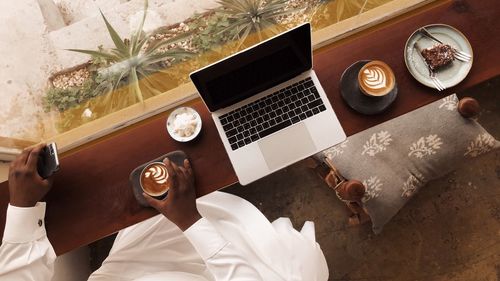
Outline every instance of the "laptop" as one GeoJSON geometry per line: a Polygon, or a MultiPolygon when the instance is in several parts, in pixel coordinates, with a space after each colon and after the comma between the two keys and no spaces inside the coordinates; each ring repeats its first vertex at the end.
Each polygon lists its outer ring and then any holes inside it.
{"type": "Polygon", "coordinates": [[[211,114],[240,183],[245,185],[341,142],[345,140],[346,136],[312,67],[311,24],[306,23],[192,73],[190,77],[211,114]]]}

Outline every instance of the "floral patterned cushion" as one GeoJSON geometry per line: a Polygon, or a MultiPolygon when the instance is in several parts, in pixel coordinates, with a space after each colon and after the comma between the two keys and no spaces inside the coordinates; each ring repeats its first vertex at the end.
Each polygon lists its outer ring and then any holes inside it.
{"type": "Polygon", "coordinates": [[[496,140],[482,127],[475,121],[462,117],[457,110],[458,99],[456,95],[452,95],[374,127],[349,137],[346,141],[317,154],[316,157],[322,161],[327,156],[343,176],[348,179],[355,179],[360,181],[366,186],[366,192],[362,202],[364,208],[371,217],[374,233],[380,233],[383,227],[416,192],[429,181],[442,176],[454,170],[457,164],[500,147],[500,142],[496,140]]]}

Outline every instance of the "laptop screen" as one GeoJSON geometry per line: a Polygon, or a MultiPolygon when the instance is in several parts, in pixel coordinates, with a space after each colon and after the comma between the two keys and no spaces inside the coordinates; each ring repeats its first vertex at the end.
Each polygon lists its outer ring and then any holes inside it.
{"type": "Polygon", "coordinates": [[[312,68],[312,58],[311,29],[310,24],[305,24],[271,39],[191,74],[191,79],[211,112],[229,106],[288,80],[312,68]]]}

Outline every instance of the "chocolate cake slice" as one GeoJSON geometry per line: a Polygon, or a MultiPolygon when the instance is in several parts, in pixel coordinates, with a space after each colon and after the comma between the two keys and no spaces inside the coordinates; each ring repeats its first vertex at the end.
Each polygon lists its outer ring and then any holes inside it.
{"type": "Polygon", "coordinates": [[[439,68],[447,65],[451,63],[454,59],[454,50],[450,45],[446,44],[437,44],[432,47],[422,50],[421,53],[425,60],[432,70],[435,70],[439,68]]]}

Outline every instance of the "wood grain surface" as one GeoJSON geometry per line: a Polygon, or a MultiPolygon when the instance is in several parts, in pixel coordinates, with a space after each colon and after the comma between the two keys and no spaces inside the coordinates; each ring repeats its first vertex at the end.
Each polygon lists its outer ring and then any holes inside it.
{"type": "MultiPolygon", "coordinates": [[[[420,12],[398,18],[390,22],[353,36],[319,50],[314,57],[314,67],[346,133],[350,135],[420,107],[453,92],[457,92],[500,74],[499,56],[500,28],[500,11],[497,0],[463,0],[459,1],[443,1],[442,5],[423,8],[420,12]],[[421,26],[432,23],[444,23],[456,27],[466,35],[474,50],[474,64],[468,77],[459,85],[442,93],[419,84],[406,69],[403,58],[403,49],[406,41],[412,32],[421,26]],[[385,113],[374,116],[364,116],[351,110],[340,97],[339,82],[343,70],[356,61],[364,59],[376,59],[385,61],[394,69],[399,87],[399,95],[395,102],[385,113]]],[[[153,210],[141,207],[135,200],[127,178],[133,169],[141,164],[171,151],[181,149],[189,155],[195,172],[198,196],[207,194],[236,182],[236,177],[210,116],[202,102],[198,100],[192,105],[202,116],[204,126],[198,140],[185,144],[178,143],[167,136],[164,117],[157,117],[69,154],[61,159],[61,171],[57,174],[53,188],[47,197],[47,206],[46,224],[50,241],[59,255],[104,237],[156,214],[153,210]]],[[[2,234],[8,201],[8,182],[0,183],[0,222],[2,234]]]]}

